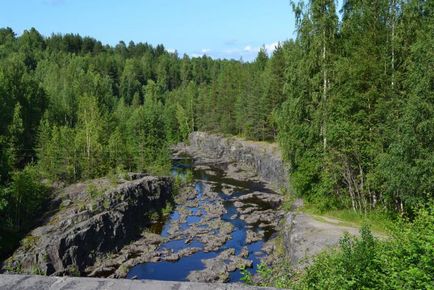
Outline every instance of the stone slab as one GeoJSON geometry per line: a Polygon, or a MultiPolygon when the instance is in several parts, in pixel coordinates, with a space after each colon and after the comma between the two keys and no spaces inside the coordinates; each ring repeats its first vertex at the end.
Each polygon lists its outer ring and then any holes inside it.
{"type": "Polygon", "coordinates": [[[0,290],[120,290],[124,289],[129,290],[186,290],[194,289],[213,290],[244,290],[251,289],[255,290],[266,289],[272,290],[273,288],[252,287],[241,284],[222,284],[218,283],[212,284],[203,283],[183,282],[158,281],[152,280],[137,280],[115,279],[90,278],[68,277],[52,277],[42,276],[20,275],[0,275],[0,290]]]}

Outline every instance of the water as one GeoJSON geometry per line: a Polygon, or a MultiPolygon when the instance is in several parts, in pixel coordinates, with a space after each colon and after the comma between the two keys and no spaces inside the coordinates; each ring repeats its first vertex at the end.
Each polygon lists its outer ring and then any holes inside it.
{"type": "MultiPolygon", "coordinates": [[[[227,249],[234,248],[236,256],[240,253],[243,247],[247,247],[248,251],[248,255],[247,259],[253,261],[253,267],[247,270],[251,273],[255,273],[260,260],[264,255],[261,249],[265,241],[272,237],[275,232],[273,228],[266,228],[264,239],[250,244],[246,245],[247,227],[245,222],[239,218],[238,212],[231,199],[253,191],[260,191],[265,192],[270,191],[259,182],[249,182],[232,179],[225,176],[223,168],[216,167],[211,170],[206,170],[194,168],[190,158],[186,158],[174,161],[172,172],[173,175],[185,175],[187,170],[192,170],[193,174],[194,186],[197,193],[196,199],[200,200],[198,207],[183,207],[183,210],[188,209],[191,214],[180,225],[181,230],[185,231],[192,226],[207,227],[207,225],[201,225],[202,218],[207,214],[206,210],[201,207],[214,202],[210,199],[203,199],[204,189],[204,182],[212,182],[213,186],[213,191],[219,193],[219,198],[223,200],[224,207],[227,212],[222,215],[221,219],[232,224],[233,228],[230,239],[218,250],[213,252],[208,252],[200,251],[189,256],[183,257],[177,261],[173,262],[162,261],[160,262],[139,264],[132,268],[126,278],[163,280],[170,281],[187,281],[188,274],[192,271],[201,270],[205,268],[202,260],[214,258],[227,249]],[[236,188],[235,192],[230,195],[223,194],[222,189],[228,185],[236,188]]],[[[203,249],[203,243],[195,239],[188,241],[184,239],[177,239],[166,242],[160,245],[160,249],[166,249],[174,253],[176,253],[183,249],[195,247],[203,249]]],[[[169,231],[174,222],[179,220],[182,214],[177,210],[181,210],[180,204],[165,221],[160,221],[159,225],[154,227],[154,231],[158,231],[164,237],[170,237],[169,231]]],[[[242,276],[240,269],[230,273],[230,282],[239,282],[242,276]]],[[[252,199],[247,201],[257,206],[261,209],[267,209],[268,205],[263,203],[258,199],[252,199]]]]}

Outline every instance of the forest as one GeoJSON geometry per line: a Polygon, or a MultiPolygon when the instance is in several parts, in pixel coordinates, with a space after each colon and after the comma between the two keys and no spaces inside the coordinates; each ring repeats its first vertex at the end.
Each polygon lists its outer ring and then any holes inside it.
{"type": "MultiPolygon", "coordinates": [[[[170,146],[186,139],[189,133],[197,130],[236,135],[249,139],[278,143],[290,170],[292,191],[323,212],[332,209],[349,209],[360,214],[378,211],[411,221],[420,217],[419,212],[426,208],[425,220],[432,220],[434,175],[434,2],[419,0],[346,1],[339,8],[333,0],[311,0],[304,3],[293,3],[297,30],[297,38],[280,43],[271,56],[263,47],[254,61],[212,59],[208,56],[196,57],[169,52],[163,46],[121,41],[115,46],[104,45],[94,38],[71,34],[43,36],[33,27],[18,36],[10,27],[0,28],[0,256],[11,251],[29,229],[49,198],[52,184],[66,184],[125,171],[143,171],[164,175],[170,168],[170,146]]],[[[425,258],[433,257],[433,224],[426,223],[424,238],[432,245],[424,250],[425,258]]],[[[433,270],[433,261],[425,261],[425,270],[433,270]]]]}

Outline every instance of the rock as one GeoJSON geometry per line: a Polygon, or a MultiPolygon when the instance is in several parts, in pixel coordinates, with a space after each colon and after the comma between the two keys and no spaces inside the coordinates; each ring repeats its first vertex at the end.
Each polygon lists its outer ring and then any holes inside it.
{"type": "MultiPolygon", "coordinates": [[[[72,203],[69,207],[62,209],[51,218],[47,224],[32,231],[31,248],[27,245],[17,249],[13,255],[8,259],[8,263],[18,262],[23,273],[31,273],[34,266],[42,270],[45,275],[67,272],[72,268],[83,274],[87,267],[94,264],[97,258],[113,251],[119,251],[122,247],[138,237],[143,229],[150,221],[146,214],[152,210],[161,209],[171,199],[172,182],[171,178],[146,176],[123,184],[102,194],[100,201],[82,199],[86,196],[80,193],[75,194],[77,188],[81,189],[85,188],[81,185],[65,189],[64,195],[71,199],[72,203]],[[81,208],[79,203],[92,204],[92,210],[76,211],[81,208]]],[[[99,273],[113,271],[109,267],[98,269],[99,273]]],[[[135,253],[133,248],[130,254],[135,253]]],[[[155,240],[151,243],[159,243],[155,240]]]]}
{"type": "MultiPolygon", "coordinates": [[[[238,209],[239,213],[242,215],[247,215],[253,213],[253,212],[258,210],[258,207],[256,206],[247,206],[249,207],[239,208],[238,209]]],[[[241,203],[237,201],[236,203],[241,203]]]]}
{"type": "Polygon", "coordinates": [[[240,253],[239,256],[239,257],[246,258],[248,257],[249,253],[248,249],[246,246],[242,248],[240,253]]]}
{"type": "Polygon", "coordinates": [[[227,272],[216,273],[209,271],[193,271],[187,276],[187,280],[191,282],[196,282],[215,283],[219,282],[222,283],[227,282],[229,279],[229,273],[227,272]]]}
{"type": "Polygon", "coordinates": [[[236,187],[232,185],[226,184],[222,184],[222,190],[221,188],[222,193],[228,196],[230,196],[234,193],[236,192],[236,187]]]}
{"type": "Polygon", "coordinates": [[[250,244],[250,243],[262,240],[264,236],[264,232],[263,231],[259,232],[256,232],[252,230],[247,230],[246,235],[246,244],[250,244]]]}
{"type": "Polygon", "coordinates": [[[236,284],[211,284],[203,283],[181,282],[160,281],[150,280],[135,280],[117,279],[119,280],[96,278],[68,277],[53,277],[35,276],[13,275],[2,275],[0,282],[0,289],[14,290],[27,289],[39,290],[44,289],[58,290],[62,289],[75,290],[88,290],[93,289],[116,290],[122,289],[135,290],[143,290],[147,289],[156,290],[169,290],[178,289],[183,290],[190,289],[213,290],[274,290],[271,288],[267,288],[250,286],[238,283],[236,284]]]}
{"type": "Polygon", "coordinates": [[[298,213],[295,209],[288,213],[285,221],[283,233],[285,250],[286,254],[290,259],[291,264],[297,269],[305,268],[312,260],[314,256],[325,249],[332,247],[338,244],[343,234],[347,232],[353,235],[358,235],[358,228],[341,225],[339,221],[334,219],[328,218],[317,219],[305,213],[298,213]]]}
{"type": "Polygon", "coordinates": [[[256,191],[256,192],[251,193],[240,196],[237,200],[240,201],[245,202],[258,201],[261,203],[265,204],[270,208],[276,208],[280,206],[283,200],[282,196],[277,194],[265,192],[260,192],[256,191]]]}
{"type": "Polygon", "coordinates": [[[235,162],[249,168],[252,168],[261,179],[272,184],[278,189],[288,187],[288,171],[282,160],[281,154],[277,146],[268,143],[247,141],[235,137],[227,138],[221,135],[212,134],[201,132],[192,132],[189,137],[189,146],[178,147],[177,150],[188,154],[195,157],[195,162],[200,163],[205,165],[229,162],[235,162]]]}
{"type": "Polygon", "coordinates": [[[248,169],[250,168],[245,168],[240,164],[234,163],[232,163],[227,166],[227,168],[225,172],[226,176],[230,177],[230,178],[243,181],[254,180],[258,180],[256,173],[251,170],[248,169]]]}
{"type": "MultiPolygon", "coordinates": [[[[203,260],[202,261],[205,265],[205,269],[200,271],[192,271],[186,279],[190,281],[203,282],[226,282],[229,278],[229,273],[242,268],[248,267],[252,267],[253,263],[251,260],[244,259],[241,255],[239,256],[235,256],[235,250],[232,248],[222,251],[216,258],[203,260]]],[[[245,255],[245,252],[242,254],[245,255]]]]}
{"type": "Polygon", "coordinates": [[[229,219],[233,220],[237,218],[238,216],[238,214],[235,214],[229,217],[231,218],[229,219]]]}
{"type": "Polygon", "coordinates": [[[263,245],[262,250],[264,252],[270,255],[274,251],[276,247],[275,245],[275,241],[274,240],[270,240],[268,241],[263,245]]]}
{"type": "Polygon", "coordinates": [[[174,262],[180,259],[180,258],[179,254],[175,253],[174,254],[164,257],[164,260],[170,262],[174,262]]]}
{"type": "Polygon", "coordinates": [[[178,252],[179,257],[182,257],[189,256],[198,252],[202,249],[200,248],[195,247],[191,248],[187,248],[183,249],[178,252]]]}
{"type": "Polygon", "coordinates": [[[204,170],[202,171],[212,170],[212,168],[210,166],[206,165],[196,165],[195,168],[197,170],[204,170]]]}

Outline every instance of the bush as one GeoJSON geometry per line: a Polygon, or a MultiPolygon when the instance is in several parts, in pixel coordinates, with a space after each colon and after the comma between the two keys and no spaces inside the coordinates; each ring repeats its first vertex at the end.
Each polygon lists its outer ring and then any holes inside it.
{"type": "MultiPolygon", "coordinates": [[[[360,237],[353,237],[347,234],[340,241],[338,248],[326,251],[317,256],[314,261],[304,272],[291,276],[292,269],[286,264],[283,268],[281,263],[277,263],[273,268],[258,267],[258,273],[261,281],[260,285],[296,289],[434,289],[434,282],[432,276],[434,272],[434,224],[433,203],[429,207],[420,209],[412,222],[402,220],[391,227],[388,240],[380,240],[374,237],[367,226],[363,226],[360,231],[360,237]]],[[[252,283],[253,279],[247,275],[244,281],[252,283]]]]}
{"type": "Polygon", "coordinates": [[[12,182],[6,190],[6,199],[8,200],[8,204],[6,211],[7,218],[10,222],[10,226],[15,228],[19,231],[27,227],[28,225],[34,223],[33,218],[38,211],[40,210],[43,203],[48,197],[48,188],[40,182],[40,177],[35,167],[31,166],[27,166],[24,170],[14,173],[12,177],[12,182]]]}
{"type": "Polygon", "coordinates": [[[13,174],[11,183],[6,187],[0,190],[0,252],[0,257],[15,247],[22,236],[35,222],[34,218],[40,213],[43,203],[47,200],[48,194],[48,188],[41,183],[38,171],[32,166],[28,166],[23,170],[13,174]]]}
{"type": "Polygon", "coordinates": [[[367,227],[363,227],[360,231],[360,237],[352,237],[345,235],[342,239],[338,249],[321,254],[302,276],[296,288],[309,289],[418,289],[434,289],[434,283],[432,277],[434,270],[434,223],[433,206],[427,209],[421,209],[413,222],[399,222],[391,229],[390,240],[384,241],[375,239],[367,227]]]}

